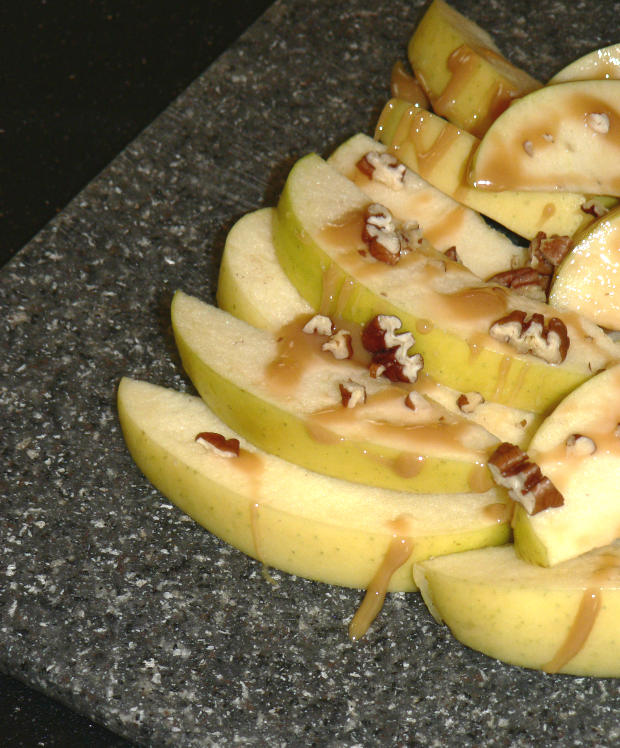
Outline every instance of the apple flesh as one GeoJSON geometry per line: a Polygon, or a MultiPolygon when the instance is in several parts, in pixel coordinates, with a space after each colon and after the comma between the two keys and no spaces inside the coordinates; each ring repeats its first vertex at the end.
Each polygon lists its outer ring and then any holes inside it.
{"type": "Polygon", "coordinates": [[[620,79],[566,82],[540,89],[516,101],[492,125],[482,139],[473,156],[469,178],[471,183],[479,189],[501,190],[554,190],[620,196],[620,174],[617,167],[617,160],[620,149],[620,79]]]}
{"type": "Polygon", "coordinates": [[[404,261],[392,266],[360,255],[367,248],[361,238],[361,218],[369,203],[368,196],[313,153],[293,166],[278,205],[278,218],[273,231],[278,260],[295,287],[314,309],[364,325],[377,313],[395,315],[416,339],[414,350],[424,355],[424,371],[436,382],[464,393],[476,391],[487,400],[538,413],[548,410],[595,371],[618,357],[617,348],[598,327],[570,315],[563,315],[570,338],[570,347],[564,363],[555,366],[531,355],[515,353],[514,348],[493,339],[488,333],[491,324],[514,308],[548,317],[561,316],[548,306],[481,281],[461,265],[424,246],[406,255],[404,261]]]}
{"type": "Polygon", "coordinates": [[[574,61],[555,74],[549,81],[547,85],[577,80],[614,79],[620,79],[620,44],[616,43],[593,51],[574,61]]]}
{"type": "Polygon", "coordinates": [[[205,402],[229,427],[264,450],[321,473],[361,483],[408,491],[458,493],[488,488],[486,460],[498,440],[478,426],[429,401],[426,408],[412,410],[404,404],[407,391],[383,378],[371,378],[366,365],[352,360],[338,360],[320,349],[322,337],[300,333],[307,318],[278,335],[258,330],[224,312],[178,291],[172,303],[172,324],[177,345],[184,368],[205,402]],[[368,401],[350,409],[343,406],[339,385],[351,380],[365,387],[368,401]]]}
{"type": "Polygon", "coordinates": [[[393,575],[388,588],[393,591],[414,591],[412,564],[427,557],[505,542],[510,532],[505,517],[501,520],[502,494],[494,490],[484,494],[443,495],[418,495],[365,487],[312,473],[254,448],[227,428],[199,398],[123,377],[118,389],[118,410],[123,433],[133,459],[145,475],[163,494],[210,532],[268,566],[322,582],[366,589],[394,538],[406,537],[414,547],[410,558],[393,575]],[[227,458],[208,450],[194,439],[205,431],[240,440],[240,456],[227,458]]]}
{"type": "Polygon", "coordinates": [[[426,238],[437,250],[443,252],[454,246],[459,260],[480,278],[488,278],[502,271],[524,265],[526,260],[526,250],[510,241],[504,234],[493,228],[476,212],[468,208],[434,187],[413,171],[408,168],[402,188],[397,190],[367,175],[355,166],[368,152],[386,152],[386,146],[364,134],[358,134],[349,139],[329,157],[328,163],[350,179],[373,201],[384,205],[400,220],[414,220],[418,222],[426,238]]]}
{"type": "Polygon", "coordinates": [[[540,230],[549,234],[572,235],[593,220],[580,208],[586,201],[585,195],[572,193],[511,191],[497,192],[476,189],[467,181],[470,161],[480,142],[476,137],[430,112],[412,106],[406,101],[392,99],[385,106],[378,121],[375,137],[387,146],[401,161],[435,187],[458,202],[492,219],[517,234],[531,240],[540,230]]]}
{"type": "Polygon", "coordinates": [[[504,58],[489,34],[472,21],[441,0],[434,0],[420,21],[409,43],[408,52],[410,63],[431,102],[433,110],[459,127],[479,136],[483,134],[491,123],[514,99],[540,87],[542,84],[504,58]]]}
{"type": "Polygon", "coordinates": [[[522,506],[517,505],[514,520],[514,542],[519,555],[530,562],[546,566],[551,566],[608,543],[620,536],[620,491],[617,484],[620,470],[620,364],[596,375],[565,398],[543,422],[534,435],[527,451],[530,458],[551,481],[564,497],[564,505],[529,515],[522,506]]]}
{"type": "Polygon", "coordinates": [[[489,656],[521,667],[585,676],[620,677],[620,648],[618,644],[618,622],[620,614],[620,542],[584,555],[549,569],[528,564],[516,555],[513,546],[485,549],[431,559],[414,566],[414,578],[431,612],[439,622],[445,622],[455,637],[464,644],[489,656]]]}
{"type": "Polygon", "coordinates": [[[620,331],[620,208],[617,207],[593,223],[580,236],[576,237],[573,249],[556,270],[550,291],[549,303],[560,310],[572,310],[607,329],[620,331]]]}

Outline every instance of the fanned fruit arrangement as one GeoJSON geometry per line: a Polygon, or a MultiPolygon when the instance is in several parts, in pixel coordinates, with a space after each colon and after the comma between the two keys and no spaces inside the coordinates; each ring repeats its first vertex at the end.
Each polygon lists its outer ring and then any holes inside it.
{"type": "Polygon", "coordinates": [[[420,590],[431,612],[465,644],[509,663],[551,672],[620,677],[620,349],[614,331],[620,331],[620,170],[620,45],[592,52],[542,84],[505,60],[488,34],[440,0],[433,1],[422,18],[407,48],[412,70],[396,61],[391,80],[392,96],[381,114],[374,138],[356,134],[326,160],[310,153],[292,168],[277,206],[244,216],[229,233],[220,270],[217,308],[178,291],[172,305],[173,330],[183,365],[201,398],[123,378],[118,391],[119,417],[131,455],[150,481],[204,527],[264,564],[308,578],[368,591],[349,626],[352,639],[365,635],[387,592],[420,590]],[[499,232],[485,217],[510,230],[499,232]]]}

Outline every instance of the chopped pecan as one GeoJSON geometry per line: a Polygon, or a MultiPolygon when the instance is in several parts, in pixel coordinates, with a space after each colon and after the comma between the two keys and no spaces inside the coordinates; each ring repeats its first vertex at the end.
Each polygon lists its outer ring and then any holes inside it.
{"type": "Polygon", "coordinates": [[[595,218],[599,218],[609,212],[609,209],[599,197],[593,197],[584,201],[584,202],[581,206],[581,210],[585,213],[594,216],[595,218]]]}
{"type": "Polygon", "coordinates": [[[547,323],[543,315],[538,313],[532,314],[529,318],[525,312],[519,310],[515,310],[508,315],[496,321],[490,326],[489,333],[495,339],[509,344],[521,353],[529,353],[542,359],[549,363],[557,364],[563,362],[566,356],[570,345],[570,341],[566,327],[560,318],[552,317],[547,323]]]}
{"type": "Polygon", "coordinates": [[[235,438],[228,439],[222,435],[216,432],[200,432],[195,436],[195,441],[201,444],[210,451],[214,452],[220,456],[230,458],[239,456],[240,448],[239,440],[235,438]]]}
{"type": "Polygon", "coordinates": [[[412,389],[407,395],[404,402],[405,406],[413,411],[417,412],[429,410],[431,406],[424,396],[420,393],[412,389]]]}
{"type": "Polygon", "coordinates": [[[539,466],[529,460],[529,456],[517,446],[507,442],[502,442],[488,459],[488,466],[494,479],[497,484],[506,488],[511,498],[521,504],[528,514],[532,515],[549,508],[562,506],[564,502],[563,496],[548,478],[542,475],[539,466]]]}
{"type": "Polygon", "coordinates": [[[352,408],[360,404],[365,403],[367,398],[366,391],[364,386],[349,379],[349,380],[339,384],[342,404],[344,408],[352,408]]]}
{"type": "Polygon", "coordinates": [[[390,265],[395,265],[399,260],[402,248],[402,238],[396,227],[396,223],[390,211],[379,203],[374,203],[368,206],[364,216],[364,226],[361,239],[368,245],[369,253],[376,259],[390,265]]]}
{"type": "Polygon", "coordinates": [[[400,162],[394,155],[386,152],[370,151],[358,161],[356,165],[359,170],[371,179],[378,181],[395,190],[399,190],[403,188],[407,168],[404,163],[400,162]]]}
{"type": "Polygon", "coordinates": [[[443,254],[449,259],[453,261],[460,262],[458,255],[457,250],[455,245],[452,246],[445,250],[443,254]]]}
{"type": "Polygon", "coordinates": [[[322,350],[331,353],[335,358],[340,360],[353,358],[353,352],[352,336],[349,330],[341,329],[331,336],[330,339],[321,346],[322,350]]]}
{"type": "Polygon", "coordinates": [[[361,338],[363,346],[373,355],[369,369],[371,376],[376,377],[383,375],[392,381],[415,382],[418,374],[423,366],[423,358],[419,353],[409,357],[408,352],[415,342],[413,335],[409,332],[395,334],[402,325],[400,319],[392,315],[377,315],[367,323],[363,330],[361,338]]]}
{"type": "Polygon", "coordinates": [[[317,334],[327,336],[334,334],[335,328],[331,320],[327,315],[316,314],[306,323],[302,329],[303,332],[307,334],[317,334]]]}
{"type": "Polygon", "coordinates": [[[473,391],[475,392],[464,393],[459,396],[456,402],[458,407],[463,413],[470,414],[474,412],[480,405],[484,403],[484,398],[481,393],[473,391]]]}
{"type": "Polygon", "coordinates": [[[591,112],[586,117],[586,124],[595,132],[599,134],[608,134],[610,127],[610,123],[609,116],[605,113],[591,112]]]}
{"type": "Polygon", "coordinates": [[[567,235],[559,235],[555,234],[549,237],[541,230],[530,243],[529,247],[530,265],[541,274],[551,276],[554,270],[572,250],[573,246],[573,240],[567,235]]]}
{"type": "Polygon", "coordinates": [[[584,457],[593,454],[597,448],[595,442],[589,437],[579,434],[571,434],[566,441],[567,452],[572,455],[584,457]]]}
{"type": "Polygon", "coordinates": [[[509,288],[519,293],[535,300],[546,301],[547,297],[547,293],[550,281],[550,276],[544,275],[531,267],[522,267],[501,272],[493,276],[489,281],[509,288]]]}

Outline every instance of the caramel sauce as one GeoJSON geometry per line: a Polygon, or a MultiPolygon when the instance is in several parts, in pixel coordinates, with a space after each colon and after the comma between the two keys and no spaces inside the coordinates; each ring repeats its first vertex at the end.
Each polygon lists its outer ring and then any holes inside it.
{"type": "Polygon", "coordinates": [[[327,316],[331,316],[336,305],[340,292],[343,281],[342,273],[336,264],[332,263],[323,271],[322,278],[322,292],[321,299],[319,304],[318,313],[327,316]]]}
{"type": "Polygon", "coordinates": [[[451,74],[450,78],[441,94],[432,100],[433,109],[439,115],[450,120],[455,109],[463,91],[469,85],[479,66],[479,57],[468,45],[463,44],[454,50],[448,57],[447,66],[451,74]]]}
{"type": "Polygon", "coordinates": [[[429,107],[429,101],[422,87],[415,77],[406,70],[405,66],[401,61],[397,61],[392,68],[391,75],[390,88],[392,97],[407,101],[416,106],[426,109],[429,107]]]}
{"type": "Polygon", "coordinates": [[[231,465],[245,474],[248,478],[251,485],[250,492],[253,498],[249,506],[251,535],[254,548],[254,557],[261,562],[263,557],[258,523],[260,506],[259,498],[261,490],[261,481],[264,468],[264,462],[260,455],[241,448],[238,457],[230,460],[231,465]]]}
{"type": "Polygon", "coordinates": [[[362,238],[364,226],[364,209],[354,210],[341,217],[337,222],[329,223],[322,228],[320,234],[322,239],[326,242],[333,245],[344,248],[349,248],[357,250],[365,250],[366,246],[362,238]]]}
{"type": "Polygon", "coordinates": [[[308,318],[301,319],[298,318],[280,328],[276,335],[278,346],[276,357],[267,365],[266,375],[269,386],[276,390],[292,391],[297,387],[303,375],[309,366],[321,356],[321,345],[326,339],[322,336],[304,333],[302,329],[308,318]]]}
{"type": "Polygon", "coordinates": [[[506,393],[509,373],[513,359],[509,356],[503,356],[499,365],[495,395],[495,400],[502,401],[502,394],[506,400],[506,393]]]}
{"type": "Polygon", "coordinates": [[[484,515],[492,521],[500,524],[511,520],[513,511],[513,505],[501,502],[495,502],[484,506],[483,511],[484,515]]]}
{"type": "Polygon", "coordinates": [[[548,203],[544,206],[539,223],[541,226],[555,214],[556,210],[556,206],[552,203],[548,203]]]}
{"type": "Polygon", "coordinates": [[[447,248],[454,243],[450,239],[458,235],[462,228],[467,216],[467,210],[464,206],[458,205],[451,209],[448,213],[443,216],[441,221],[432,225],[428,225],[424,227],[424,236],[431,245],[440,250],[447,248]]]}
{"type": "Polygon", "coordinates": [[[470,351],[469,360],[471,364],[482,352],[485,348],[488,342],[488,336],[483,333],[475,333],[469,337],[466,341],[470,351]]]}
{"type": "Polygon", "coordinates": [[[424,178],[430,177],[437,165],[456,141],[459,136],[459,131],[456,127],[450,126],[445,126],[434,141],[431,147],[423,151],[420,141],[424,130],[411,128],[410,139],[413,143],[417,153],[418,163],[418,173],[424,178]]]}
{"type": "Polygon", "coordinates": [[[576,615],[564,641],[550,661],[540,668],[546,673],[557,673],[582,650],[592,630],[602,606],[602,586],[611,573],[617,569],[620,564],[620,559],[615,553],[608,553],[603,556],[600,567],[593,572],[592,579],[593,585],[587,588],[583,594],[576,615]]]}
{"type": "Polygon", "coordinates": [[[450,316],[462,322],[477,324],[489,324],[505,315],[508,308],[506,289],[495,286],[467,287],[451,294],[444,294],[443,298],[448,308],[450,316]]]}
{"type": "Polygon", "coordinates": [[[434,325],[432,321],[427,319],[417,319],[415,326],[416,332],[423,335],[428,334],[434,329],[434,325]]]}
{"type": "Polygon", "coordinates": [[[411,478],[415,477],[420,473],[424,466],[425,458],[421,455],[406,453],[402,453],[393,460],[393,471],[399,476],[405,478],[411,478]]]}
{"type": "Polygon", "coordinates": [[[483,493],[489,490],[494,484],[492,477],[485,461],[473,465],[470,474],[468,478],[468,482],[470,489],[473,493],[483,493]]]}
{"type": "Polygon", "coordinates": [[[380,565],[367,588],[365,595],[361,603],[349,625],[349,636],[351,640],[357,641],[363,637],[381,610],[384,602],[390,580],[396,570],[409,560],[414,546],[413,540],[404,535],[404,518],[400,518],[392,523],[394,530],[393,536],[386,553],[380,565]]]}

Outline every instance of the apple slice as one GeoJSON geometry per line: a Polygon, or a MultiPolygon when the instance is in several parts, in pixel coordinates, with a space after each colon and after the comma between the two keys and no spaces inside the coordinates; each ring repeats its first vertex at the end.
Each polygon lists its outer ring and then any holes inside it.
{"type": "Polygon", "coordinates": [[[420,21],[409,43],[408,54],[412,68],[427,93],[434,111],[458,126],[478,136],[482,135],[497,116],[506,109],[512,100],[540,87],[541,83],[503,57],[489,34],[472,21],[441,0],[434,0],[420,21]]]}
{"type": "Polygon", "coordinates": [[[159,490],[196,521],[222,539],[269,566],[318,581],[359,588],[366,588],[394,543],[406,539],[413,549],[410,558],[391,575],[389,590],[413,591],[412,562],[436,555],[505,542],[509,534],[502,494],[492,490],[485,494],[419,495],[362,486],[312,473],[252,447],[217,419],[199,398],[124,377],[118,389],[119,418],[129,450],[138,467],[159,490]],[[239,457],[226,457],[210,451],[194,439],[204,431],[240,441],[239,457]]]}
{"type": "Polygon", "coordinates": [[[587,198],[582,194],[550,192],[494,192],[474,189],[468,182],[468,171],[470,160],[480,141],[475,137],[434,114],[410,105],[409,102],[392,99],[385,106],[378,121],[375,137],[386,145],[405,164],[435,187],[464,205],[492,219],[519,235],[532,240],[540,230],[548,234],[571,235],[592,221],[592,217],[581,210],[587,198]]]}
{"type": "Polygon", "coordinates": [[[431,185],[408,167],[397,189],[376,169],[370,177],[356,165],[369,153],[383,153],[387,150],[386,146],[363,134],[358,134],[349,139],[329,157],[328,163],[350,179],[374,202],[383,203],[400,221],[416,220],[430,243],[441,252],[454,247],[459,260],[480,278],[488,278],[502,271],[525,265],[527,250],[510,241],[503,233],[490,227],[481,216],[431,185]]]}
{"type": "Polygon", "coordinates": [[[516,101],[490,127],[473,155],[469,180],[477,188],[495,190],[556,190],[620,196],[620,173],[617,167],[617,160],[620,153],[620,80],[587,80],[570,82],[544,87],[516,101]]]}
{"type": "Polygon", "coordinates": [[[620,472],[620,364],[598,374],[570,394],[543,422],[529,445],[528,456],[563,496],[564,504],[529,515],[521,504],[517,505],[514,520],[515,547],[520,556],[533,563],[550,566],[610,542],[620,536],[620,490],[617,485],[620,472]]]}
{"type": "Polygon", "coordinates": [[[549,85],[577,80],[620,79],[620,44],[613,44],[606,47],[595,50],[572,62],[557,73],[548,81],[549,85]]]}
{"type": "Polygon", "coordinates": [[[329,337],[302,332],[307,316],[274,334],[253,328],[223,311],[177,291],[172,303],[172,322],[177,346],[186,372],[209,407],[234,430],[264,450],[321,473],[362,483],[400,490],[454,493],[487,489],[491,483],[486,464],[487,456],[497,444],[497,439],[478,426],[419,396],[413,409],[404,401],[413,387],[393,384],[383,377],[371,378],[367,361],[358,358],[360,347],[354,342],[357,358],[339,360],[322,348],[329,337]],[[362,402],[347,408],[341,387],[353,383],[361,388],[362,402]]]}
{"type": "MultiPolygon", "coordinates": [[[[297,292],[279,265],[271,238],[273,209],[261,209],[240,219],[231,230],[226,243],[218,287],[218,300],[220,308],[256,327],[278,334],[281,328],[303,315],[310,317],[314,310],[297,292]]],[[[488,401],[477,403],[463,401],[462,392],[440,385],[422,372],[414,388],[454,413],[465,414],[466,418],[481,426],[502,441],[512,442],[522,447],[528,444],[541,419],[533,413],[488,401]]]]}
{"type": "Polygon", "coordinates": [[[616,543],[549,569],[531,565],[519,559],[511,546],[479,550],[431,559],[414,566],[414,578],[431,612],[439,622],[445,622],[458,640],[470,647],[505,662],[524,667],[583,676],[620,677],[620,648],[618,644],[618,621],[620,617],[620,544],[616,543]]]}
{"type": "Polygon", "coordinates": [[[575,311],[599,325],[612,330],[620,330],[620,208],[617,207],[592,224],[575,239],[575,245],[570,253],[556,270],[550,291],[549,303],[558,309],[575,311]]]}
{"type": "Polygon", "coordinates": [[[302,315],[310,316],[313,310],[291,284],[276,259],[272,236],[272,228],[275,212],[274,208],[264,208],[248,214],[239,219],[227,235],[218,278],[217,301],[220,308],[260,329],[276,330],[302,315]]]}
{"type": "Polygon", "coordinates": [[[525,314],[541,314],[547,320],[557,315],[552,308],[480,280],[465,268],[422,243],[393,265],[371,258],[363,236],[368,197],[316,155],[308,155],[293,167],[279,202],[274,238],[278,259],[288,277],[313,308],[364,325],[376,314],[395,315],[416,338],[415,350],[424,356],[424,372],[437,382],[461,392],[477,392],[490,401],[538,413],[546,411],[583,380],[618,356],[618,349],[599,328],[572,314],[562,315],[571,342],[564,363],[553,364],[495,339],[489,332],[494,323],[516,309],[525,314]]]}

